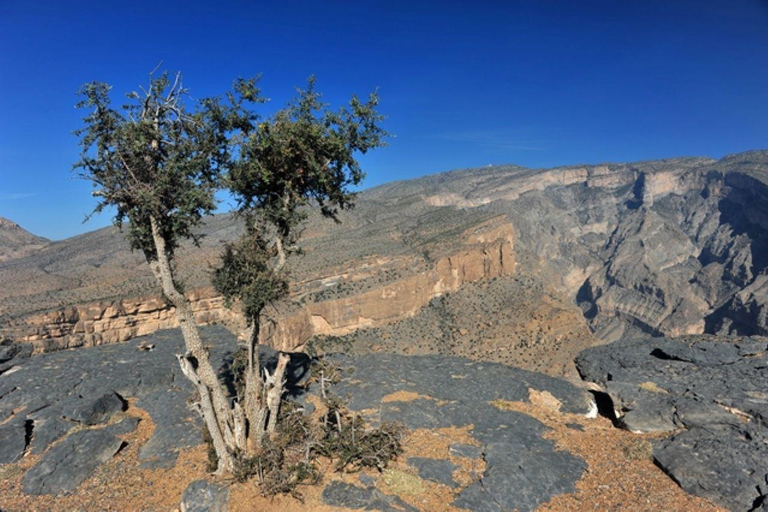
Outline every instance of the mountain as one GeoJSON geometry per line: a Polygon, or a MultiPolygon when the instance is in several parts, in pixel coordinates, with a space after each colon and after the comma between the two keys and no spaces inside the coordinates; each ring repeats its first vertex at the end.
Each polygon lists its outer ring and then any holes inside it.
{"type": "Polygon", "coordinates": [[[8,219],[0,217],[0,262],[7,261],[16,258],[20,258],[28,255],[45,246],[50,242],[46,239],[32,234],[22,229],[19,225],[8,219]]]}
{"type": "MultiPolygon", "coordinates": [[[[629,336],[701,334],[768,335],[768,151],[754,151],[715,159],[690,157],[622,164],[580,165],[546,169],[498,166],[449,172],[377,187],[361,193],[356,209],[343,215],[339,226],[313,216],[304,234],[305,255],[292,266],[293,295],[272,313],[283,320],[278,331],[264,333],[264,341],[283,350],[302,348],[311,339],[315,346],[352,345],[354,350],[454,354],[558,373],[570,371],[572,357],[583,348],[629,336]]],[[[0,320],[7,336],[37,343],[39,350],[123,340],[174,323],[145,264],[131,251],[113,227],[48,245],[26,257],[0,263],[0,320]]],[[[225,240],[231,240],[241,229],[229,215],[207,219],[201,249],[187,247],[180,253],[179,269],[193,295],[200,321],[229,323],[237,329],[236,319],[206,287],[209,271],[225,240]]]]}

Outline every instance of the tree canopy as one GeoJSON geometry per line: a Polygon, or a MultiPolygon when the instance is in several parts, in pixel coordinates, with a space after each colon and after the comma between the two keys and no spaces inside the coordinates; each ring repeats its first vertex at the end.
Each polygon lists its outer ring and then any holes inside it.
{"type": "Polygon", "coordinates": [[[252,129],[257,116],[243,108],[245,103],[260,101],[255,79],[236,81],[233,93],[227,94],[227,102],[215,97],[191,103],[179,73],[171,80],[167,72],[158,77],[150,77],[148,88],[126,94],[129,101],[118,109],[112,107],[109,94],[112,87],[104,83],[94,82],[84,85],[79,92],[83,98],[76,107],[90,110],[81,129],[75,132],[79,137],[82,150],[80,161],[75,165],[78,175],[91,181],[96,189],[94,193],[100,200],[94,212],[99,212],[108,206],[116,207],[115,222],[121,228],[126,220],[130,221],[126,234],[133,249],[143,251],[148,260],[156,260],[156,248],[150,232],[150,218],[156,219],[170,257],[182,239],[196,239],[195,229],[205,215],[212,213],[216,206],[214,195],[221,184],[222,173],[230,167],[235,149],[232,144],[232,134],[236,132],[246,133],[252,129]]]}

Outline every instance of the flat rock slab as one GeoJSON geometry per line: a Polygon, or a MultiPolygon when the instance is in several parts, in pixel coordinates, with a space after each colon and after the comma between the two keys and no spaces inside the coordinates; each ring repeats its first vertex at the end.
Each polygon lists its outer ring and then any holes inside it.
{"type": "Polygon", "coordinates": [[[603,386],[609,396],[618,421],[629,430],[641,432],[656,431],[676,433],[654,446],[654,458],[659,465],[687,491],[734,510],[749,510],[768,499],[768,341],[764,338],[745,338],[710,336],[687,336],[673,340],[664,338],[626,340],[588,349],[579,355],[576,362],[582,377],[603,386]]]}
{"type": "Polygon", "coordinates": [[[18,416],[13,418],[6,423],[0,426],[0,464],[12,463],[18,461],[25,453],[27,435],[26,422],[23,417],[18,416]]]}
{"type": "Polygon", "coordinates": [[[420,478],[442,484],[451,487],[458,487],[451,474],[456,470],[457,466],[448,460],[416,457],[414,458],[409,458],[407,462],[418,470],[418,474],[420,478]]]}
{"type": "MultiPolygon", "coordinates": [[[[372,354],[355,358],[338,355],[328,357],[333,363],[353,371],[332,388],[337,395],[351,397],[349,408],[358,411],[366,410],[369,421],[399,421],[411,429],[473,426],[470,434],[482,448],[459,447],[454,450],[472,457],[484,454],[487,464],[485,473],[480,480],[459,491],[455,506],[472,510],[506,510],[531,511],[558,494],[571,492],[587,466],[581,459],[567,452],[557,450],[552,442],[543,438],[547,428],[538,420],[519,412],[502,410],[491,403],[497,400],[528,402],[531,390],[550,393],[561,403],[561,411],[587,415],[596,411],[592,395],[563,380],[499,364],[477,362],[461,358],[438,356],[405,356],[372,354]],[[410,399],[396,400],[398,391],[410,394],[410,399]]],[[[453,485],[450,467],[442,461],[426,459],[412,460],[423,478],[453,485]],[[438,474],[442,471],[447,472],[447,478],[438,474]]]]}
{"type": "Polygon", "coordinates": [[[24,493],[35,495],[46,494],[58,494],[75,490],[77,486],[88,478],[99,465],[109,460],[120,448],[123,444],[122,440],[103,429],[80,431],[69,436],[50,450],[39,463],[27,472],[22,481],[24,493]]]}
{"type": "Polygon", "coordinates": [[[116,413],[124,410],[125,404],[121,398],[112,390],[102,394],[88,395],[84,396],[78,395],[69,398],[63,406],[63,418],[87,425],[96,425],[105,423],[116,413]]]}
{"type": "MultiPolygon", "coordinates": [[[[4,346],[4,357],[15,356],[7,361],[14,368],[0,375],[0,421],[5,421],[0,427],[0,463],[14,462],[28,451],[34,454],[48,452],[37,466],[29,471],[24,488],[33,493],[66,491],[81,481],[80,476],[91,473],[110,451],[121,442],[117,437],[136,428],[137,420],[131,418],[105,428],[97,437],[86,436],[87,432],[68,435],[75,426],[103,424],[126,407],[122,397],[137,397],[139,406],[149,411],[155,426],[154,434],[139,451],[143,467],[172,467],[180,450],[200,443],[202,422],[185,404],[192,395],[192,387],[181,373],[175,354],[183,352],[183,340],[178,330],[166,330],[127,343],[69,350],[29,357],[26,349],[11,350],[4,346]],[[156,347],[151,351],[138,350],[138,346],[148,340],[156,347]],[[88,442],[82,447],[72,446],[71,438],[82,439],[84,435],[88,442]],[[88,450],[95,450],[88,461],[88,450]],[[72,473],[73,478],[65,478],[66,473],[72,473]]],[[[228,330],[215,326],[201,328],[203,339],[212,347],[211,354],[214,365],[225,371],[237,341],[228,330]]],[[[269,363],[272,353],[267,350],[264,357],[269,363]]]]}

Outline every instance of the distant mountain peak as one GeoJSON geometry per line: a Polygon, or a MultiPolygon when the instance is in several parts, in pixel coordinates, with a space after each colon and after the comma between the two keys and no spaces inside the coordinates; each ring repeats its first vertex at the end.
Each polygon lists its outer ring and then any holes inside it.
{"type": "Polygon", "coordinates": [[[9,219],[0,216],[0,228],[13,229],[18,229],[19,225],[9,219]]]}
{"type": "Polygon", "coordinates": [[[48,239],[33,234],[25,230],[12,220],[0,216],[0,262],[2,262],[21,257],[27,256],[50,243],[48,239]]]}

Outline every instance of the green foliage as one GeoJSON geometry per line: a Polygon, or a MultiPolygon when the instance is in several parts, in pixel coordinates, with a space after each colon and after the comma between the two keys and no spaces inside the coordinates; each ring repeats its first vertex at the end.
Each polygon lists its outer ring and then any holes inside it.
{"type": "Polygon", "coordinates": [[[287,255],[298,252],[297,242],[309,208],[318,207],[323,215],[337,220],[338,211],[353,207],[354,194],[349,188],[360,183],[364,175],[355,157],[383,144],[386,134],[379,125],[383,118],[376,110],[378,98],[374,92],[364,104],[354,95],[348,105],[335,112],[329,111],[314,88],[315,78],[310,78],[307,90],[298,90],[298,96],[283,109],[257,125],[242,142],[238,159],[231,166],[226,183],[238,201],[240,214],[246,223],[246,233],[242,239],[225,247],[221,264],[214,272],[214,286],[229,304],[238,299],[249,322],[256,322],[264,307],[287,294],[287,283],[283,268],[287,255]]]}
{"type": "Polygon", "coordinates": [[[257,317],[266,305],[287,295],[288,284],[283,273],[274,272],[270,263],[273,252],[264,237],[251,229],[245,236],[233,243],[227,245],[222,256],[221,264],[214,271],[212,281],[214,288],[224,297],[226,306],[230,307],[235,300],[239,300],[244,314],[249,324],[257,317]]]}
{"type": "Polygon", "coordinates": [[[150,77],[149,88],[127,94],[128,102],[119,109],[112,108],[109,94],[111,87],[105,83],[95,82],[84,85],[78,93],[83,97],[76,107],[89,110],[83,128],[74,132],[80,137],[81,155],[75,166],[78,176],[91,181],[99,201],[94,213],[111,206],[116,208],[115,224],[122,228],[126,220],[130,221],[127,233],[132,249],[142,250],[149,261],[156,259],[156,249],[150,232],[150,218],[155,218],[170,257],[181,239],[196,238],[193,230],[215,207],[214,193],[220,184],[221,173],[230,167],[233,154],[233,132],[249,132],[257,117],[243,109],[243,103],[260,101],[255,80],[238,80],[226,103],[217,98],[205,99],[191,106],[178,73],[172,82],[166,72],[159,77],[150,77]]]}
{"type": "Polygon", "coordinates": [[[306,217],[300,208],[315,200],[324,215],[335,218],[339,210],[351,207],[354,196],[347,187],[359,184],[364,175],[355,157],[357,153],[363,154],[376,147],[383,146],[386,134],[378,125],[384,118],[377,113],[378,96],[374,91],[364,104],[354,95],[347,106],[331,113],[320,100],[321,95],[315,91],[315,79],[310,77],[307,90],[297,90],[298,95],[289,105],[258,125],[258,129],[246,140],[241,149],[241,158],[230,172],[228,185],[240,202],[240,210],[245,212],[257,210],[270,223],[277,227],[281,236],[286,237],[306,217]]]}

